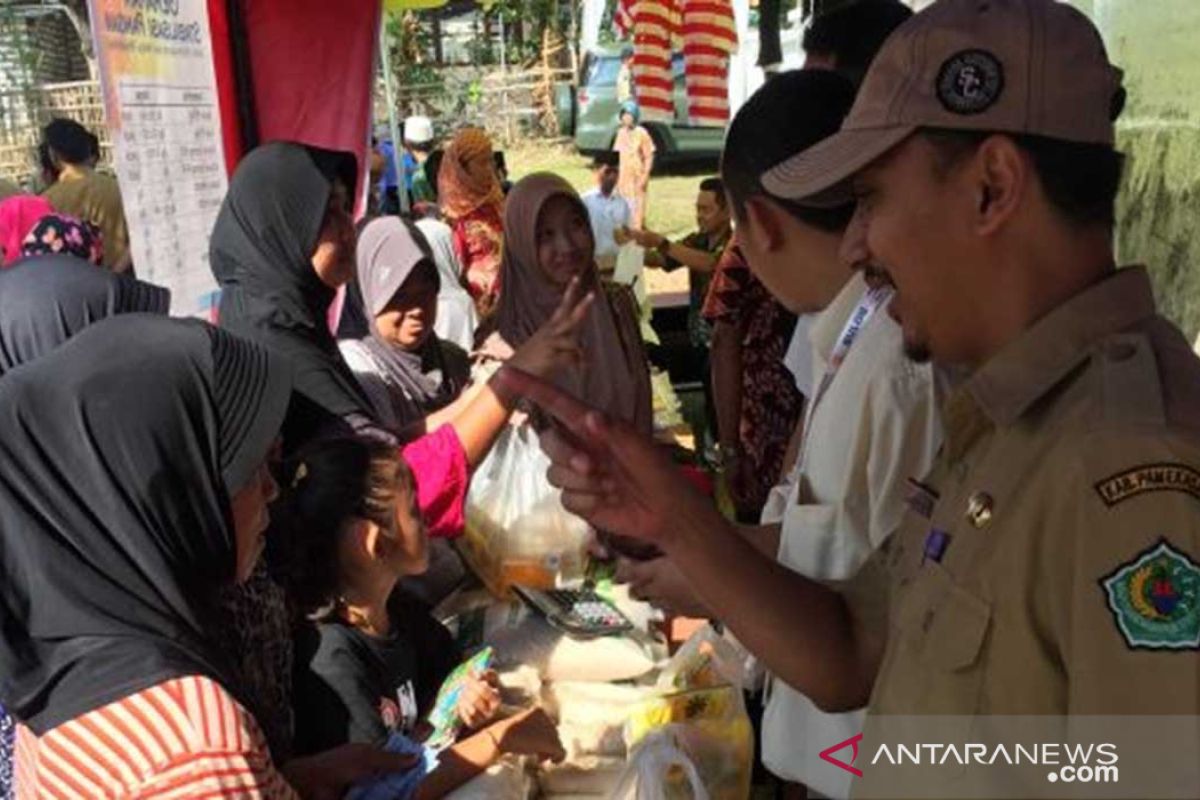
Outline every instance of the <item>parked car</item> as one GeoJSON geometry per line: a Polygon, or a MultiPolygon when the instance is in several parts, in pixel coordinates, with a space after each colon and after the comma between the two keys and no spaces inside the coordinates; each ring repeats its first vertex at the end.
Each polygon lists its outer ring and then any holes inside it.
{"type": "MultiPolygon", "coordinates": [[[[564,86],[559,95],[560,118],[574,123],[565,125],[564,134],[573,135],[578,151],[588,155],[611,149],[617,132],[619,105],[616,95],[616,84],[621,62],[619,49],[598,49],[586,53],[582,62],[579,88],[572,99],[569,87],[564,86]]],[[[682,56],[676,54],[672,61],[674,84],[675,120],[669,124],[651,121],[642,122],[656,143],[659,157],[664,160],[703,159],[719,157],[726,129],[688,125],[687,102],[682,56]]]]}

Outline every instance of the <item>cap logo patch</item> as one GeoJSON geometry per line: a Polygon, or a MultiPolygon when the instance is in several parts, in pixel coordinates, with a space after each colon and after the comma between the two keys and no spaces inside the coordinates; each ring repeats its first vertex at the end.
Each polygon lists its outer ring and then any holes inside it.
{"type": "Polygon", "coordinates": [[[998,59],[990,53],[982,50],[966,50],[956,54],[943,63],[938,75],[937,94],[943,106],[952,113],[963,115],[979,114],[992,106],[1001,95],[1004,85],[1003,69],[998,59]]]}

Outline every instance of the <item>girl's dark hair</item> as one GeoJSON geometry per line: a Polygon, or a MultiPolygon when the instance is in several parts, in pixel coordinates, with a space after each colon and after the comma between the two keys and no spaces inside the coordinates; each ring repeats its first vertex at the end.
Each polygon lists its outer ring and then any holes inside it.
{"type": "Polygon", "coordinates": [[[415,484],[412,472],[395,447],[357,437],[339,436],[315,440],[284,465],[282,496],[272,509],[277,535],[287,537],[289,556],[285,582],[298,611],[307,616],[328,607],[338,596],[340,583],[338,549],[340,538],[351,520],[364,519],[374,523],[386,532],[393,531],[397,503],[413,496],[415,484]]]}

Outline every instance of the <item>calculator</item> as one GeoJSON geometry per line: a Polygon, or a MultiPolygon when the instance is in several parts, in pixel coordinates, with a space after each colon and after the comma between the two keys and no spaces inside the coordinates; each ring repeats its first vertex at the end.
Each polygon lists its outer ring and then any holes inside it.
{"type": "Polygon", "coordinates": [[[514,584],[513,591],[529,606],[544,616],[551,625],[574,637],[585,638],[622,634],[633,630],[634,626],[613,604],[590,589],[564,589],[542,590],[514,584]]]}

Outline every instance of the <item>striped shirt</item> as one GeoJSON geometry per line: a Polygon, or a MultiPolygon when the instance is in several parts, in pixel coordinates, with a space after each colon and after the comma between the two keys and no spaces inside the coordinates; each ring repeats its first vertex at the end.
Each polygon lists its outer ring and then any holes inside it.
{"type": "Polygon", "coordinates": [[[247,800],[295,800],[298,796],[275,769],[264,738],[253,717],[219,684],[206,677],[191,676],[167,681],[68,721],[40,737],[19,725],[16,746],[16,798],[80,798],[154,798],[158,800],[217,798],[243,798],[247,800]]]}

